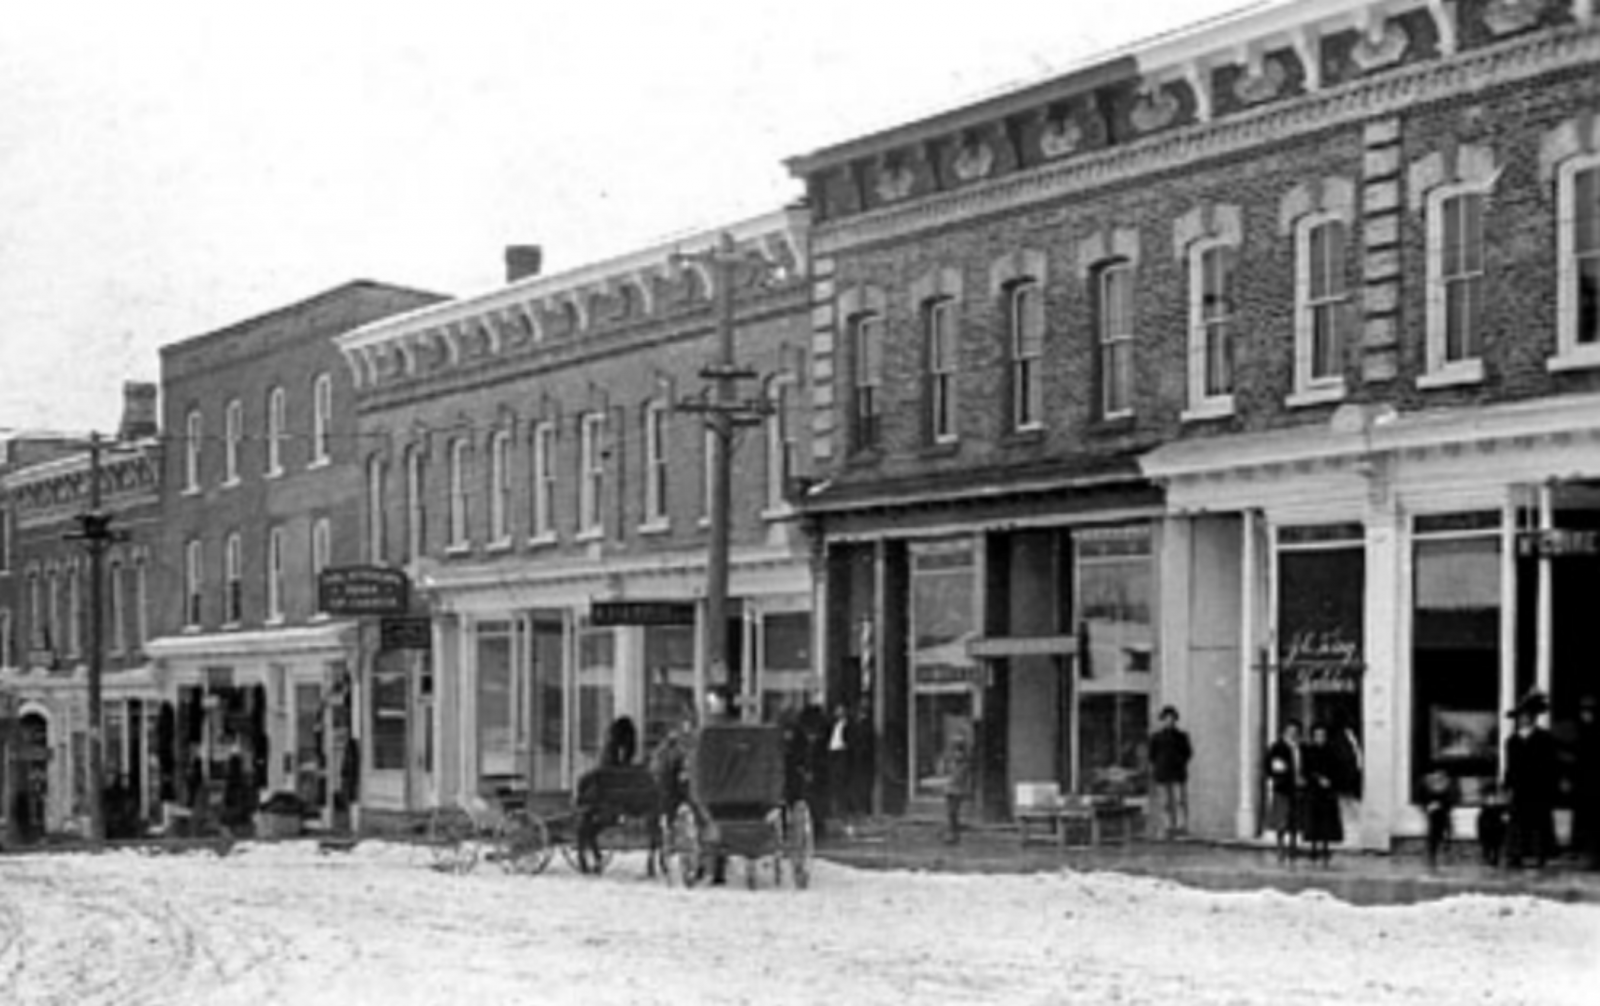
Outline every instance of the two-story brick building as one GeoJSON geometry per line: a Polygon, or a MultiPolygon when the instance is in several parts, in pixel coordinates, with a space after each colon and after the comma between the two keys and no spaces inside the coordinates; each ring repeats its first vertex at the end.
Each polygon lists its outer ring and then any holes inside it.
{"type": "MultiPolygon", "coordinates": [[[[16,834],[68,829],[80,825],[86,816],[88,695],[87,679],[91,637],[92,572],[77,518],[91,509],[91,462],[85,437],[50,435],[11,441],[0,469],[0,692],[14,724],[6,754],[19,763],[0,773],[4,812],[16,834]]],[[[146,660],[159,521],[161,446],[155,434],[155,385],[131,383],[125,387],[124,419],[118,435],[101,445],[100,504],[118,538],[104,555],[102,588],[104,762],[108,791],[108,823],[114,830],[134,827],[159,805],[158,776],[151,759],[159,712],[159,689],[146,660]]]]}
{"type": "Polygon", "coordinates": [[[1581,593],[1598,571],[1582,531],[1592,524],[1598,281],[1596,6],[1588,0],[1305,0],[1270,5],[1165,37],[1020,90],[794,159],[813,210],[815,488],[803,508],[825,554],[830,693],[870,691],[884,740],[883,802],[891,809],[939,790],[940,752],[952,731],[979,735],[985,806],[1003,814],[1018,782],[1051,780],[1076,790],[1140,791],[1145,732],[1161,704],[1178,705],[1197,741],[1191,826],[1207,834],[1258,834],[1263,740],[1290,716],[1327,723],[1349,755],[1352,834],[1380,847],[1420,827],[1413,786],[1427,766],[1453,771],[1471,800],[1497,769],[1500,714],[1528,684],[1551,689],[1559,721],[1596,682],[1580,659],[1581,593]]]}
{"type": "Polygon", "coordinates": [[[257,317],[162,347],[162,408],[167,447],[153,625],[158,635],[146,646],[172,710],[162,749],[163,790],[179,804],[232,801],[207,810],[248,817],[262,788],[296,790],[316,806],[355,777],[341,773],[351,751],[350,684],[363,647],[359,624],[318,612],[317,578],[322,569],[359,563],[362,484],[352,376],[331,340],[341,332],[440,300],[437,295],[369,281],[355,281],[257,317]]]}
{"type": "MultiPolygon", "coordinates": [[[[367,496],[363,536],[366,561],[406,569],[432,628],[431,648],[385,651],[363,670],[368,738],[363,810],[400,811],[449,802],[491,779],[516,779],[535,792],[565,791],[598,757],[606,728],[615,716],[631,716],[647,749],[695,708],[705,680],[709,484],[713,446],[703,415],[682,407],[710,387],[701,374],[717,355],[715,270],[696,257],[720,240],[713,232],[553,274],[516,277],[499,289],[366,325],[336,340],[357,374],[367,496]],[[610,603],[610,617],[596,617],[596,603],[610,603]]],[[[749,700],[773,715],[813,695],[810,555],[792,522],[785,486],[810,440],[802,402],[809,335],[804,216],[781,212],[732,225],[725,231],[748,256],[729,284],[736,358],[746,372],[738,397],[770,413],[756,425],[741,426],[734,443],[729,610],[730,661],[749,700]]]]}

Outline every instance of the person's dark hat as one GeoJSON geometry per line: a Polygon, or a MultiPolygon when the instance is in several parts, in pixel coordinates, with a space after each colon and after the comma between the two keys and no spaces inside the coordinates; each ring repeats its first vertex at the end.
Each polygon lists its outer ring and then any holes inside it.
{"type": "Polygon", "coordinates": [[[1157,719],[1165,719],[1169,717],[1175,721],[1180,718],[1177,709],[1171,705],[1167,705],[1162,708],[1157,719]]]}
{"type": "Polygon", "coordinates": [[[1550,707],[1548,698],[1541,690],[1535,689],[1525,694],[1506,715],[1512,718],[1522,715],[1537,716],[1548,712],[1550,707]]]}

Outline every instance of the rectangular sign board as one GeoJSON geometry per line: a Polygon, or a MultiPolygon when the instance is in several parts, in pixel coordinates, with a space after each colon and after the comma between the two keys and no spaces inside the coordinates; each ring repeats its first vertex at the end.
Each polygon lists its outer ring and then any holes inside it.
{"type": "Polygon", "coordinates": [[[431,650],[431,620],[426,617],[384,617],[380,624],[380,650],[431,650]]]}
{"type": "Polygon", "coordinates": [[[695,603],[690,601],[656,600],[623,600],[619,601],[594,601],[591,605],[590,623],[597,627],[636,625],[694,625],[696,621],[695,603]]]}
{"type": "Polygon", "coordinates": [[[403,571],[379,567],[340,567],[323,570],[318,579],[320,610],[332,616],[385,616],[404,615],[409,609],[409,583],[403,571]]]}
{"type": "Polygon", "coordinates": [[[1568,529],[1550,529],[1520,532],[1517,537],[1518,554],[1523,557],[1536,558],[1574,556],[1592,556],[1600,553],[1600,532],[1568,529]]]}

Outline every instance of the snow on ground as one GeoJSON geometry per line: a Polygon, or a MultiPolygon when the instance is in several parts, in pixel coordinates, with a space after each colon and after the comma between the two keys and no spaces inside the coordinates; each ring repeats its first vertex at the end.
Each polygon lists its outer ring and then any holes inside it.
{"type": "Polygon", "coordinates": [[[1257,1004],[1592,1004],[1600,979],[1600,909],[1515,898],[1467,897],[1403,908],[1354,908],[1323,895],[1217,894],[1124,875],[1064,873],[1021,877],[866,872],[819,863],[811,890],[746,889],[736,869],[729,888],[685,890],[643,880],[641,859],[623,859],[600,879],[574,874],[559,860],[541,877],[509,877],[484,864],[468,877],[438,873],[411,847],[370,841],[345,854],[320,854],[311,842],[237,847],[233,854],[16,856],[0,859],[0,1002],[7,1004],[251,1004],[756,1003],[1257,1004]]]}

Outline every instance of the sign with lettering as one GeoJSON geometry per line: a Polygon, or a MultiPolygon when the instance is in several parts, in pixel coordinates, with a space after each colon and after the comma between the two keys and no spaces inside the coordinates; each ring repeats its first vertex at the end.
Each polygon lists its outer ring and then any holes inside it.
{"type": "Polygon", "coordinates": [[[432,640],[430,619],[426,617],[384,617],[380,624],[380,650],[430,650],[432,640]]]}
{"type": "Polygon", "coordinates": [[[965,666],[945,664],[917,665],[915,672],[915,681],[918,686],[936,685],[963,684],[988,685],[989,669],[982,665],[965,666]]]}
{"type": "Polygon", "coordinates": [[[1547,529],[1521,532],[1517,537],[1517,550],[1519,556],[1527,558],[1549,558],[1571,556],[1592,556],[1600,554],[1600,532],[1589,530],[1547,529]]]}
{"type": "Polygon", "coordinates": [[[322,570],[318,582],[320,611],[336,616],[403,616],[409,609],[409,582],[403,571],[380,567],[340,567],[322,570]]]}
{"type": "Polygon", "coordinates": [[[1362,721],[1362,683],[1365,669],[1364,638],[1365,563],[1364,547],[1355,543],[1348,546],[1281,549],[1278,556],[1278,666],[1279,723],[1294,717],[1306,725],[1320,722],[1336,730],[1342,727],[1359,734],[1362,721]]]}
{"type": "Polygon", "coordinates": [[[591,605],[590,622],[597,627],[642,625],[649,626],[694,625],[696,621],[695,603],[688,601],[663,600],[622,600],[618,601],[594,601],[591,605]]]}

